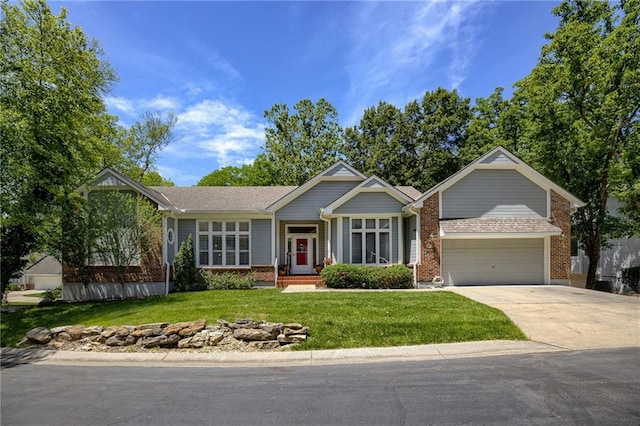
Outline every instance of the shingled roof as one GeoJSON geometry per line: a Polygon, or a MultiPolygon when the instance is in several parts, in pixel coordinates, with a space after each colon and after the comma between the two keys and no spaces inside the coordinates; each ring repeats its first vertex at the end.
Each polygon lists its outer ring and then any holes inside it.
{"type": "Polygon", "coordinates": [[[254,212],[264,210],[270,205],[296,188],[295,186],[269,186],[265,187],[259,186],[252,187],[246,186],[194,186],[192,187],[151,187],[151,189],[164,195],[175,206],[181,211],[192,212],[254,212]]]}
{"type": "MultiPolygon", "coordinates": [[[[262,211],[298,187],[294,186],[193,186],[191,187],[149,187],[149,189],[164,196],[178,211],[191,212],[257,212],[262,211]]],[[[397,189],[414,200],[421,196],[418,190],[410,186],[398,186],[397,189]]]]}
{"type": "Polygon", "coordinates": [[[445,235],[458,234],[501,234],[510,233],[524,234],[557,235],[561,234],[561,229],[550,223],[548,219],[526,218],[473,218],[469,219],[440,220],[440,226],[445,235]]]}

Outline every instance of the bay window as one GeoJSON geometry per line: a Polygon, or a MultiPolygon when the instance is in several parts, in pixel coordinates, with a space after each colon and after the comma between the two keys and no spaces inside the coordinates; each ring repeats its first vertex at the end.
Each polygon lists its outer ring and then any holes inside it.
{"type": "Polygon", "coordinates": [[[250,244],[250,221],[198,221],[198,266],[202,267],[213,266],[249,266],[250,262],[249,250],[250,244]]]}

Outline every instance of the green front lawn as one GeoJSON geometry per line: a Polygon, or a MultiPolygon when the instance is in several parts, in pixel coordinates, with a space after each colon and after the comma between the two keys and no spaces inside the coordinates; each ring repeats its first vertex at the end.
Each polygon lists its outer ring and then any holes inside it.
{"type": "Polygon", "coordinates": [[[115,325],[137,325],[154,322],[173,322],[206,319],[210,324],[221,318],[230,321],[240,318],[250,318],[275,322],[298,322],[310,328],[310,340],[296,348],[300,350],[410,345],[502,339],[517,340],[527,339],[523,333],[500,311],[450,292],[327,292],[282,294],[280,289],[211,291],[173,294],[167,297],[159,297],[137,300],[67,304],[33,308],[19,312],[2,314],[0,324],[1,346],[12,346],[18,343],[30,329],[38,326],[51,327],[74,324],[110,326],[115,325]]]}

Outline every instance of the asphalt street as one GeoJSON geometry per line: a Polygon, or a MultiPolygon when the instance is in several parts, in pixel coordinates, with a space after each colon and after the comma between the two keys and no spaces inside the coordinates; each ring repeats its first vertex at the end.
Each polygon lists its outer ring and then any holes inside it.
{"type": "Polygon", "coordinates": [[[145,425],[408,425],[427,424],[636,425],[640,424],[640,348],[624,348],[417,361],[295,367],[228,368],[122,367],[69,366],[25,364],[2,368],[1,425],[95,425],[118,424],[145,425]]]}

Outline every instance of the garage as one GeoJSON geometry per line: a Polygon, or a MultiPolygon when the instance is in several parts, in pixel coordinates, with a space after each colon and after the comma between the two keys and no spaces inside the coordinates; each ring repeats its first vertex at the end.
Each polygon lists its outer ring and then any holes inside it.
{"type": "Polygon", "coordinates": [[[511,239],[442,239],[442,248],[441,267],[445,285],[499,285],[522,284],[544,284],[544,238],[513,238],[511,239]]]}

